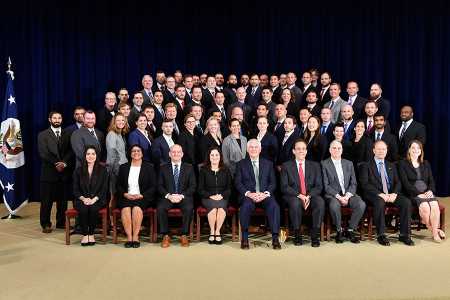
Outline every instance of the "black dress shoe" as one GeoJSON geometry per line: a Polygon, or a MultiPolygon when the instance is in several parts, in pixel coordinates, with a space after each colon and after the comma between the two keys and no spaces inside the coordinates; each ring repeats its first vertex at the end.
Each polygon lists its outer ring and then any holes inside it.
{"type": "Polygon", "coordinates": [[[139,241],[136,241],[132,242],[132,247],[135,248],[139,248],[140,246],[140,242],[139,241]]]}
{"type": "Polygon", "coordinates": [[[209,235],[208,242],[208,244],[215,244],[215,235],[209,235]]]}
{"type": "Polygon", "coordinates": [[[52,230],[51,226],[45,226],[44,228],[43,226],[42,232],[45,233],[51,233],[52,231],[52,230]]]}
{"type": "Polygon", "coordinates": [[[390,246],[390,242],[389,241],[385,235],[381,235],[377,237],[377,240],[380,245],[386,246],[390,246]]]}
{"type": "Polygon", "coordinates": [[[276,239],[272,241],[272,245],[273,249],[277,249],[277,250],[281,249],[281,245],[278,239],[276,239]]]}
{"type": "Polygon", "coordinates": [[[86,247],[84,246],[89,246],[90,243],[88,242],[84,242],[86,243],[81,242],[81,246],[86,247]]]}
{"type": "Polygon", "coordinates": [[[129,241],[125,242],[124,246],[125,248],[129,248],[133,247],[133,242],[132,241],[129,241]]]}
{"type": "Polygon", "coordinates": [[[358,236],[357,238],[357,236],[353,230],[349,231],[346,231],[346,235],[348,239],[349,239],[351,243],[360,243],[360,240],[358,236]]]}
{"type": "Polygon", "coordinates": [[[297,235],[296,237],[295,235],[294,241],[294,245],[297,246],[303,245],[303,242],[302,235],[297,235]]]}
{"type": "Polygon", "coordinates": [[[341,231],[337,231],[336,234],[335,238],[335,242],[339,244],[344,242],[344,239],[342,229],[341,231]]]}
{"type": "Polygon", "coordinates": [[[221,245],[223,243],[223,239],[222,239],[221,235],[216,235],[215,238],[215,240],[214,244],[219,245],[221,245]]]}
{"type": "Polygon", "coordinates": [[[241,249],[245,249],[245,250],[249,249],[249,244],[248,239],[243,240],[245,239],[243,239],[241,242],[241,249]]]}
{"type": "Polygon", "coordinates": [[[65,224],[59,224],[57,223],[55,227],[58,229],[65,229],[65,224]]]}
{"type": "Polygon", "coordinates": [[[409,246],[413,246],[415,245],[414,241],[409,237],[411,236],[399,236],[399,241],[403,242],[404,244],[409,246]]]}
{"type": "Polygon", "coordinates": [[[313,237],[315,238],[312,238],[311,242],[311,246],[314,247],[318,247],[320,246],[320,242],[319,238],[313,237]]]}
{"type": "Polygon", "coordinates": [[[88,244],[89,246],[93,246],[97,243],[95,242],[89,242],[88,244]]]}

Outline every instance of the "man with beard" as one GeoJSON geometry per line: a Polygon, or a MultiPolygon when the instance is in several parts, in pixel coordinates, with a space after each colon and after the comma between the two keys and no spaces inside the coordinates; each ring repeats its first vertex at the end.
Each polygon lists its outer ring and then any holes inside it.
{"type": "Polygon", "coordinates": [[[160,91],[164,91],[165,89],[165,85],[166,77],[164,72],[160,70],[159,69],[156,73],[156,85],[153,85],[152,90],[153,94],[154,93],[158,90],[160,91]]]}
{"type": "Polygon", "coordinates": [[[308,71],[311,73],[311,83],[313,87],[318,88],[319,86],[319,78],[320,74],[318,70],[315,68],[313,68],[308,71]]]}
{"type": "Polygon", "coordinates": [[[154,123],[157,128],[160,129],[163,121],[165,118],[165,114],[164,109],[162,104],[163,104],[164,97],[163,99],[163,93],[160,91],[156,91],[154,94],[154,102],[152,106],[153,106],[155,113],[154,123]]]}
{"type": "MultiPolygon", "coordinates": [[[[279,78],[279,82],[281,89],[282,90],[283,90],[288,87],[287,84],[287,75],[283,73],[281,74],[280,74],[279,78]]],[[[281,98],[281,95],[280,96],[281,98]]]]}
{"type": "Polygon", "coordinates": [[[317,91],[313,90],[311,90],[307,93],[306,98],[306,107],[307,109],[311,114],[320,118],[321,111],[321,107],[317,104],[318,98],[317,91]]]}
{"type": "Polygon", "coordinates": [[[244,88],[247,94],[250,93],[251,88],[250,87],[249,85],[250,79],[248,75],[248,74],[245,73],[241,75],[240,80],[240,86],[244,88]]]}
{"type": "Polygon", "coordinates": [[[69,164],[73,163],[73,154],[70,142],[70,133],[61,128],[62,120],[62,115],[57,111],[50,112],[48,120],[51,127],[39,133],[38,138],[38,149],[40,157],[42,161],[41,167],[40,184],[40,199],[41,203],[40,212],[40,223],[43,233],[48,233],[52,232],[51,213],[53,201],[57,202],[56,224],[56,228],[65,229],[65,212],[67,208],[67,202],[71,194],[70,182],[71,184],[71,171],[69,164]]]}
{"type": "Polygon", "coordinates": [[[398,138],[399,150],[399,154],[401,158],[405,158],[406,153],[409,145],[412,140],[419,140],[424,146],[426,141],[426,129],[424,125],[412,119],[414,115],[412,106],[406,105],[401,108],[400,116],[402,123],[396,131],[398,138]]]}
{"type": "Polygon", "coordinates": [[[329,72],[323,72],[320,78],[321,86],[321,87],[319,95],[319,99],[318,103],[321,107],[322,106],[326,103],[331,100],[331,97],[329,91],[330,86],[331,82],[331,76],[329,72]]]}
{"type": "Polygon", "coordinates": [[[382,98],[382,89],[380,84],[378,83],[373,83],[371,86],[370,91],[370,95],[369,100],[373,100],[377,105],[378,109],[378,113],[382,114],[385,118],[385,120],[389,120],[390,108],[390,102],[386,99],[382,98]]]}
{"type": "Polygon", "coordinates": [[[79,106],[78,106],[74,108],[73,118],[75,122],[75,123],[66,127],[65,130],[66,131],[71,135],[75,130],[77,130],[83,126],[84,120],[84,114],[86,110],[83,107],[79,106]]]}
{"type": "Polygon", "coordinates": [[[118,93],[119,104],[120,103],[128,103],[129,98],[129,94],[127,89],[125,88],[121,88],[118,93]]]}
{"type": "Polygon", "coordinates": [[[259,76],[260,82],[261,89],[262,88],[269,87],[269,78],[267,74],[262,74],[259,76]]]}
{"type": "Polygon", "coordinates": [[[216,84],[216,88],[218,91],[222,91],[224,94],[225,98],[224,102],[226,107],[227,107],[232,103],[234,102],[235,94],[234,96],[234,91],[224,86],[224,75],[221,73],[216,73],[215,76],[216,84]]]}
{"type": "Polygon", "coordinates": [[[332,83],[330,86],[329,90],[331,99],[329,102],[325,103],[324,107],[327,107],[331,109],[332,113],[332,122],[335,123],[339,122],[341,119],[341,108],[345,103],[345,102],[340,96],[341,89],[339,84],[337,83],[332,83]]]}
{"type": "Polygon", "coordinates": [[[266,104],[269,110],[269,118],[273,119],[271,120],[274,121],[275,121],[275,110],[276,104],[272,99],[273,96],[272,89],[268,87],[266,87],[262,89],[262,102],[266,104]]]}
{"type": "Polygon", "coordinates": [[[274,125],[274,121],[270,118],[269,117],[269,111],[268,107],[265,102],[260,102],[258,105],[256,110],[256,114],[251,121],[251,127],[250,125],[251,132],[251,136],[255,138],[258,134],[259,130],[257,126],[258,122],[259,117],[264,117],[267,119],[268,127],[267,131],[272,133],[274,125]]]}
{"type": "Polygon", "coordinates": [[[282,90],[280,85],[278,76],[274,74],[273,73],[270,77],[270,87],[272,91],[273,95],[272,96],[272,100],[277,104],[281,103],[280,102],[282,90]]]}
{"type": "Polygon", "coordinates": [[[224,77],[222,73],[216,73],[214,77],[215,77],[216,83],[216,88],[221,91],[223,90],[224,86],[224,77]]]}
{"type": "Polygon", "coordinates": [[[252,116],[252,111],[253,111],[252,107],[247,104],[246,101],[246,95],[245,88],[241,87],[239,87],[236,92],[236,101],[228,107],[228,115],[231,115],[231,112],[234,107],[239,107],[243,110],[244,114],[244,119],[246,122],[250,122],[249,121],[252,116]]]}
{"type": "Polygon", "coordinates": [[[206,86],[208,75],[204,73],[199,76],[200,84],[204,90],[205,88],[206,90],[206,86]]]}
{"type": "Polygon", "coordinates": [[[187,106],[191,106],[195,104],[198,105],[202,105],[202,98],[203,94],[202,89],[200,86],[193,86],[192,88],[192,92],[191,96],[192,96],[190,100],[186,102],[187,106]]]}
{"type": "Polygon", "coordinates": [[[134,94],[133,99],[133,107],[131,108],[129,116],[127,121],[128,121],[129,124],[134,124],[136,121],[138,117],[143,111],[144,105],[143,107],[144,98],[142,92],[138,92],[134,94]]]}
{"type": "Polygon", "coordinates": [[[153,83],[153,78],[149,75],[144,75],[142,79],[142,84],[143,88],[140,92],[142,93],[143,97],[143,107],[151,105],[153,102],[153,98],[154,98],[152,89],[153,83]]]}
{"type": "Polygon", "coordinates": [[[252,74],[250,78],[250,87],[247,91],[246,101],[246,103],[252,107],[252,109],[256,109],[257,104],[261,101],[262,97],[261,95],[262,93],[260,85],[259,87],[260,82],[259,77],[257,74],[252,74]]]}
{"type": "Polygon", "coordinates": [[[231,89],[235,94],[238,87],[238,83],[236,74],[230,74],[228,77],[227,84],[227,88],[231,89]]]}

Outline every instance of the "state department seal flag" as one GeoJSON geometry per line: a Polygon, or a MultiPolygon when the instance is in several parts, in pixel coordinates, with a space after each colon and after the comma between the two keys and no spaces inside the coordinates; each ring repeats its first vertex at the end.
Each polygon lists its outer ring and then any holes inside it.
{"type": "Polygon", "coordinates": [[[13,217],[28,201],[28,194],[26,182],[24,146],[23,143],[20,122],[17,115],[17,103],[13,87],[14,79],[14,74],[11,68],[11,61],[9,58],[8,62],[7,79],[7,83],[1,121],[0,140],[0,146],[1,150],[0,159],[0,184],[3,191],[3,200],[9,212],[9,217],[13,217]]]}

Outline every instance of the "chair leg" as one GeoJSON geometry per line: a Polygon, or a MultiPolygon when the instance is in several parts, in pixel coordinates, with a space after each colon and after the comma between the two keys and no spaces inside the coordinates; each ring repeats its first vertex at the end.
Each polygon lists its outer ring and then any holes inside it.
{"type": "Polygon", "coordinates": [[[232,217],[232,241],[235,242],[237,241],[236,236],[236,215],[235,213],[232,217]]]}
{"type": "Polygon", "coordinates": [[[190,230],[189,235],[190,241],[193,241],[194,239],[194,220],[191,220],[190,226],[190,230]]]}
{"type": "Polygon", "coordinates": [[[153,216],[153,226],[152,239],[153,243],[156,243],[157,241],[157,213],[155,212],[153,216]]]}
{"type": "Polygon", "coordinates": [[[117,244],[117,215],[113,212],[112,218],[113,232],[113,244],[117,244]]]}
{"type": "Polygon", "coordinates": [[[107,226],[107,222],[108,218],[107,214],[102,216],[102,238],[103,244],[106,244],[107,226]]]}
{"type": "Polygon", "coordinates": [[[69,216],[66,215],[65,230],[65,239],[66,245],[70,245],[70,220],[69,216]]]}
{"type": "Polygon", "coordinates": [[[326,214],[326,240],[329,241],[330,241],[331,230],[331,226],[330,215],[328,214],[326,214]]]}
{"type": "Polygon", "coordinates": [[[368,215],[368,236],[369,240],[373,240],[373,217],[372,215],[368,215]]]}
{"type": "Polygon", "coordinates": [[[196,241],[199,242],[200,242],[200,226],[201,222],[199,213],[197,211],[196,218],[196,241]]]}
{"type": "Polygon", "coordinates": [[[324,229],[324,222],[321,223],[320,232],[320,239],[323,243],[324,239],[324,234],[325,236],[324,229]]]}

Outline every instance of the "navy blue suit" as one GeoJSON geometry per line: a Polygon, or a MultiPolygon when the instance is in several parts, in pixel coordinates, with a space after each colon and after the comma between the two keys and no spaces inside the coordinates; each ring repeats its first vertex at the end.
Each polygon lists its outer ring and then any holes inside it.
{"type": "Polygon", "coordinates": [[[355,134],[354,129],[357,121],[354,118],[351,123],[348,125],[347,129],[344,134],[344,140],[351,141],[354,137],[355,134]]]}
{"type": "MultiPolygon", "coordinates": [[[[252,164],[250,157],[239,161],[236,167],[235,182],[236,188],[239,194],[240,210],[240,220],[242,231],[245,237],[246,233],[248,233],[248,229],[252,212],[255,210],[255,204],[251,198],[245,196],[245,192],[256,192],[256,182],[252,164]]],[[[260,192],[269,192],[270,196],[261,202],[260,202],[266,213],[273,236],[274,235],[278,235],[280,226],[280,208],[274,197],[274,193],[276,188],[276,180],[275,173],[272,162],[261,157],[259,159],[259,174],[260,192]]]]}
{"type": "Polygon", "coordinates": [[[160,136],[154,140],[152,147],[152,153],[153,163],[156,169],[158,170],[161,164],[167,163],[170,162],[169,151],[169,146],[163,136],[160,136]]]}
{"type": "Polygon", "coordinates": [[[248,88],[248,92],[245,99],[245,103],[246,103],[253,108],[251,109],[256,109],[256,108],[258,104],[262,99],[262,88],[258,86],[253,96],[251,93],[252,91],[252,87],[248,88]]]}
{"type": "Polygon", "coordinates": [[[143,154],[143,159],[149,162],[151,162],[151,152],[152,154],[151,146],[152,146],[150,141],[146,138],[142,132],[137,129],[131,131],[128,137],[128,144],[130,147],[134,145],[138,145],[142,148],[143,154]]]}
{"type": "Polygon", "coordinates": [[[271,133],[267,132],[261,140],[261,144],[262,148],[260,156],[273,162],[274,163],[276,162],[278,155],[278,151],[279,151],[277,138],[271,133]]]}
{"type": "Polygon", "coordinates": [[[284,139],[284,136],[281,140],[279,146],[279,150],[277,162],[277,165],[281,165],[285,162],[290,160],[294,158],[294,155],[292,151],[295,142],[300,136],[298,127],[296,126],[294,129],[294,131],[283,145],[282,143],[284,139]]]}

